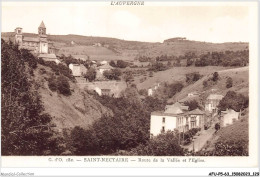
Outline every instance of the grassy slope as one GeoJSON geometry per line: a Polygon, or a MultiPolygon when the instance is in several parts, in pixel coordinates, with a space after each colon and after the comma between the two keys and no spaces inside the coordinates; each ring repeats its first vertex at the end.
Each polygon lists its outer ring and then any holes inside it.
{"type": "MultiPolygon", "coordinates": [[[[195,91],[201,92],[205,92],[198,98],[201,100],[205,99],[209,94],[210,93],[210,89],[217,89],[216,92],[225,95],[227,91],[231,90],[246,95],[248,95],[249,91],[249,67],[244,67],[240,68],[235,68],[220,70],[218,71],[220,78],[220,80],[214,85],[210,87],[204,88],[203,87],[203,81],[208,79],[208,78],[212,77],[212,74],[207,75],[202,78],[193,84],[190,85],[186,87],[179,93],[174,96],[171,100],[172,101],[180,100],[186,97],[187,97],[188,93],[195,91]],[[232,87],[228,89],[226,87],[226,78],[230,76],[233,80],[233,87],[232,87]]],[[[202,70],[207,70],[210,74],[218,70],[212,69],[214,68],[208,69],[210,68],[206,69],[206,68],[202,70]]]]}
{"type": "Polygon", "coordinates": [[[102,114],[111,113],[111,111],[109,110],[85,92],[80,90],[75,83],[70,82],[71,89],[74,90],[71,96],[64,96],[51,91],[48,87],[47,82],[45,78],[48,78],[52,72],[50,68],[43,66],[39,65],[39,66],[35,72],[35,76],[36,80],[41,86],[39,90],[40,95],[42,96],[42,100],[45,108],[45,111],[54,117],[53,121],[57,126],[59,128],[71,128],[75,126],[87,127],[91,124],[96,120],[100,118],[102,114]],[[44,68],[47,72],[46,74],[40,74],[39,71],[40,68],[44,68]]]}
{"type": "Polygon", "coordinates": [[[136,78],[136,82],[138,89],[147,89],[153,85],[153,83],[160,82],[169,82],[180,81],[185,82],[186,78],[186,74],[193,72],[198,72],[202,75],[207,75],[212,73],[212,71],[216,71],[223,70],[227,69],[225,67],[213,66],[209,66],[205,67],[174,67],[168,70],[164,71],[160,71],[153,74],[153,77],[149,77],[148,75],[147,79],[143,83],[139,83],[140,78],[144,77],[142,76],[136,78]]]}
{"type": "Polygon", "coordinates": [[[218,142],[230,142],[245,141],[245,142],[249,140],[249,127],[248,112],[238,120],[231,125],[230,125],[226,127],[222,127],[213,137],[205,146],[204,149],[207,151],[213,151],[215,148],[215,144],[218,142]]]}

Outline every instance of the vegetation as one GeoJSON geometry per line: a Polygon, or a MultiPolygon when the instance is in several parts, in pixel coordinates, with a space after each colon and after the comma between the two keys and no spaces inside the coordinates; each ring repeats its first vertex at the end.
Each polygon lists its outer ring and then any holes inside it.
{"type": "Polygon", "coordinates": [[[195,61],[195,66],[210,66],[208,65],[215,66],[246,66],[249,62],[249,50],[241,50],[239,51],[234,51],[216,52],[209,52],[206,54],[201,55],[199,59],[195,61]]]}
{"type": "Polygon", "coordinates": [[[193,128],[189,130],[184,133],[183,132],[179,133],[179,137],[181,142],[181,144],[186,145],[190,144],[191,143],[194,136],[198,132],[202,129],[199,128],[193,128]]]}
{"type": "Polygon", "coordinates": [[[68,68],[69,67],[61,63],[57,64],[53,61],[45,61],[41,59],[37,59],[37,62],[42,65],[49,67],[50,67],[55,74],[55,75],[59,76],[62,75],[68,78],[73,81],[76,79],[72,76],[72,73],[70,69],[68,68]]]}
{"type": "Polygon", "coordinates": [[[1,142],[2,146],[1,147],[2,155],[45,155],[58,154],[59,152],[58,141],[52,127],[51,121],[52,117],[44,112],[44,108],[42,104],[41,99],[37,91],[37,88],[33,79],[33,71],[37,66],[37,60],[27,51],[17,49],[19,48],[11,43],[7,43],[1,40],[1,67],[2,65],[1,74],[1,107],[2,113],[1,142]]]}
{"type": "Polygon", "coordinates": [[[189,106],[189,111],[194,110],[198,108],[199,108],[199,104],[196,100],[192,100],[190,101],[186,101],[185,100],[184,105],[189,106]]]}
{"type": "Polygon", "coordinates": [[[194,72],[186,74],[186,82],[190,84],[191,83],[198,81],[198,80],[203,76],[198,73],[200,72],[194,72]]]}
{"type": "Polygon", "coordinates": [[[241,94],[239,94],[233,91],[228,91],[224,97],[219,103],[218,108],[221,111],[223,111],[227,109],[232,109],[238,112],[238,111],[243,110],[249,106],[249,99],[247,95],[247,97],[241,94]]]}
{"type": "Polygon", "coordinates": [[[155,91],[155,97],[159,98],[160,99],[167,99],[171,98],[177,93],[181,91],[184,86],[183,84],[179,82],[171,83],[170,84],[166,82],[167,83],[162,83],[159,88],[155,91]]]}
{"type": "Polygon", "coordinates": [[[231,88],[233,85],[233,79],[230,77],[228,77],[226,81],[226,88],[231,88]]]}
{"type": "Polygon", "coordinates": [[[113,69],[105,71],[104,71],[103,75],[105,75],[103,76],[110,80],[120,80],[120,77],[122,74],[121,70],[116,68],[117,69],[113,69]]]}
{"type": "Polygon", "coordinates": [[[167,65],[166,67],[163,63],[157,62],[154,63],[150,66],[148,70],[151,71],[158,72],[159,71],[163,71],[167,69],[167,65]]]}
{"type": "Polygon", "coordinates": [[[84,78],[85,78],[90,82],[94,81],[96,78],[96,70],[93,68],[89,68],[87,72],[84,76],[84,78]]]}
{"type": "Polygon", "coordinates": [[[117,60],[116,64],[113,60],[112,61],[111,60],[109,64],[111,65],[109,66],[121,68],[126,68],[129,64],[129,63],[122,60],[117,60]]]}
{"type": "Polygon", "coordinates": [[[176,132],[168,131],[168,132],[161,134],[155,137],[152,137],[146,144],[142,144],[132,149],[128,152],[122,151],[115,154],[116,155],[126,155],[145,156],[180,156],[184,155],[184,152],[180,145],[178,143],[178,136],[176,132]]]}

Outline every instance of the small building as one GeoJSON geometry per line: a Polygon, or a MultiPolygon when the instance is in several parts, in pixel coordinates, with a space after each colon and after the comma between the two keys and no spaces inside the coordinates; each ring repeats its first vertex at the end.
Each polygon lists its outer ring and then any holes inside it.
{"type": "Polygon", "coordinates": [[[152,84],[154,85],[148,89],[148,96],[152,96],[156,90],[160,87],[160,83],[154,83],[156,84],[152,84]]]}
{"type": "Polygon", "coordinates": [[[218,105],[220,101],[225,96],[218,94],[211,94],[207,97],[205,105],[205,111],[209,111],[211,113],[216,113],[218,109],[217,108],[218,105]]]}
{"type": "Polygon", "coordinates": [[[84,65],[80,64],[71,64],[73,63],[69,64],[69,68],[71,69],[73,77],[74,76],[75,77],[79,77],[84,75],[87,71],[87,69],[84,65]]]}
{"type": "Polygon", "coordinates": [[[225,111],[221,111],[221,126],[223,127],[233,124],[234,121],[238,120],[239,116],[239,112],[237,112],[232,109],[228,109],[225,111]]]}

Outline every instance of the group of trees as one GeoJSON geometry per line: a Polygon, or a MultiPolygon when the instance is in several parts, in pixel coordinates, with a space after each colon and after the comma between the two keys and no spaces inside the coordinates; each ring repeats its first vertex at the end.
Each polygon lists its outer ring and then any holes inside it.
{"type": "Polygon", "coordinates": [[[243,110],[249,106],[249,100],[248,96],[245,96],[241,94],[239,94],[233,91],[228,91],[224,97],[219,103],[218,108],[221,111],[223,111],[227,109],[232,109],[238,112],[238,111],[243,110]]]}
{"type": "Polygon", "coordinates": [[[55,91],[59,91],[57,92],[66,96],[72,95],[71,94],[70,85],[67,78],[66,77],[62,75],[57,77],[54,75],[52,75],[48,80],[48,85],[50,89],[50,90],[55,91]]]}
{"type": "Polygon", "coordinates": [[[105,71],[104,70],[103,76],[104,74],[104,77],[110,80],[121,80],[120,77],[122,74],[121,70],[116,68],[117,69],[113,69],[105,71]]]}
{"type": "Polygon", "coordinates": [[[120,68],[127,68],[125,67],[129,66],[129,63],[125,61],[121,60],[117,60],[117,62],[114,62],[112,59],[109,64],[111,65],[109,66],[120,68]]]}
{"type": "Polygon", "coordinates": [[[87,68],[89,68],[91,64],[91,60],[90,62],[89,57],[89,55],[87,60],[85,60],[77,59],[70,55],[68,56],[66,56],[62,54],[60,57],[60,58],[62,61],[63,62],[68,66],[70,66],[68,65],[72,63],[75,64],[82,64],[87,68]]]}
{"type": "Polygon", "coordinates": [[[195,62],[195,66],[210,66],[208,65],[215,66],[246,66],[249,62],[249,50],[243,50],[239,51],[234,51],[216,52],[209,52],[206,54],[201,55],[195,62]]]}
{"type": "Polygon", "coordinates": [[[186,82],[190,84],[191,83],[198,81],[198,80],[203,76],[198,73],[200,72],[194,72],[186,74],[186,82]]]}
{"type": "Polygon", "coordinates": [[[206,88],[212,85],[217,84],[217,82],[220,78],[218,72],[214,72],[211,77],[210,77],[206,80],[203,81],[203,87],[206,88]]]}
{"type": "Polygon", "coordinates": [[[160,86],[155,92],[154,96],[160,99],[164,99],[163,100],[171,98],[177,93],[181,91],[184,86],[181,82],[167,83],[166,81],[164,84],[163,82],[160,86]]]}
{"type": "Polygon", "coordinates": [[[200,107],[199,103],[195,100],[190,100],[192,101],[185,101],[184,104],[185,105],[189,107],[189,111],[196,110],[194,109],[200,108],[200,107]]]}
{"type": "Polygon", "coordinates": [[[44,108],[37,90],[33,77],[34,69],[37,68],[37,60],[27,51],[18,49],[18,46],[12,44],[11,42],[7,43],[1,40],[1,109],[2,113],[1,136],[1,145],[2,155],[44,155],[59,154],[58,141],[52,128],[52,122],[51,124],[52,117],[44,112],[44,108]]]}

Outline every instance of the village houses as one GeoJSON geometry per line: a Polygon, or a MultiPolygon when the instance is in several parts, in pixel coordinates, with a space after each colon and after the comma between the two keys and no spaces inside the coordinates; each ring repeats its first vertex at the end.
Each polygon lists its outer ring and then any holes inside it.
{"type": "Polygon", "coordinates": [[[156,90],[160,87],[160,83],[154,83],[156,84],[152,84],[154,85],[148,89],[148,96],[152,96],[156,90]]]}
{"type": "Polygon", "coordinates": [[[198,109],[197,109],[190,111],[188,110],[188,106],[183,105],[178,102],[176,102],[176,103],[172,105],[168,105],[165,107],[165,111],[160,111],[152,112],[151,115],[150,132],[151,136],[156,136],[160,134],[169,130],[172,131],[177,130],[180,132],[185,132],[193,128],[204,128],[204,124],[205,120],[204,116],[204,112],[198,109]]]}

